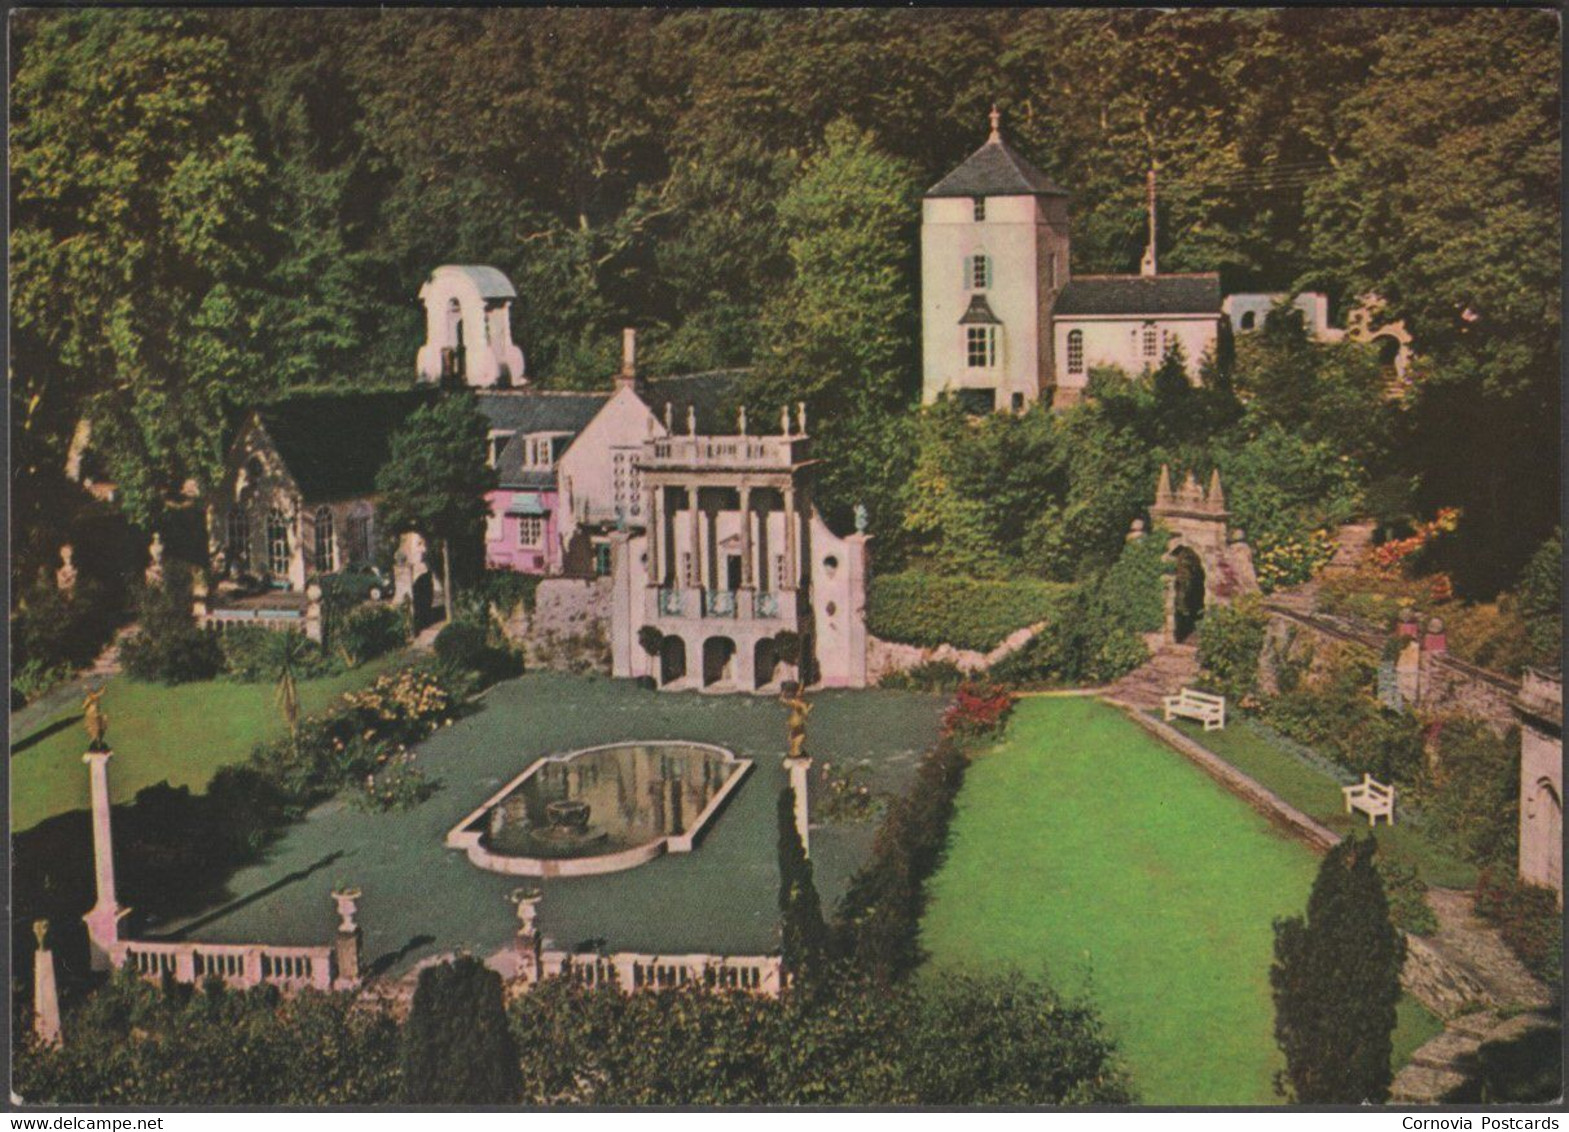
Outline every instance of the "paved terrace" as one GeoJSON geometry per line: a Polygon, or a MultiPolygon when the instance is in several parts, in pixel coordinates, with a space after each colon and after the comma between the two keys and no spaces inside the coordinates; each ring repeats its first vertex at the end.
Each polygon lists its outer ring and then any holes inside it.
{"type": "MultiPolygon", "coordinates": [[[[436,734],[419,748],[420,766],[443,783],[437,795],[409,812],[364,814],[342,799],[327,803],[284,832],[263,863],[240,870],[229,881],[230,900],[180,923],[150,925],[140,936],[300,945],[329,942],[335,921],[329,891],[344,882],[360,886],[365,960],[376,973],[399,973],[424,957],[461,948],[489,955],[512,939],[517,919],[504,896],[523,879],[484,872],[441,844],[446,831],[540,755],[626,740],[683,739],[720,744],[757,764],[695,851],[605,876],[545,880],[541,923],[545,936],[561,948],[601,939],[608,948],[658,953],[702,952],[761,953],[777,947],[776,796],[784,783],[785,709],[772,699],[651,692],[606,679],[540,672],[494,687],[473,714],[436,734]]],[[[935,740],[942,698],[888,690],[816,694],[808,745],[819,761],[866,766],[863,780],[879,791],[902,791],[919,759],[935,740]]],[[[834,823],[813,828],[811,850],[824,906],[830,908],[868,852],[876,822],[834,823]]]]}

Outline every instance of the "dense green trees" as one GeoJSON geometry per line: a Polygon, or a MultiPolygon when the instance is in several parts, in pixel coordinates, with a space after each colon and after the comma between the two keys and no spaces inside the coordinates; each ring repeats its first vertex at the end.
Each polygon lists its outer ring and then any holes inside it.
{"type": "MultiPolygon", "coordinates": [[[[649,372],[755,363],[758,402],[808,400],[825,468],[820,502],[837,524],[864,498],[884,565],[928,535],[904,529],[899,488],[914,464],[904,409],[916,388],[916,197],[982,140],[987,107],[999,103],[1010,141],[1073,193],[1075,272],[1133,270],[1145,243],[1144,174],[1153,163],[1160,179],[1160,264],[1167,270],[1220,270],[1226,289],[1321,286],[1341,310],[1366,290],[1380,293],[1427,358],[1405,427],[1360,411],[1371,365],[1350,352],[1320,364],[1278,348],[1252,391],[1261,424],[1281,420],[1296,396],[1313,396],[1301,438],[1335,444],[1387,484],[1415,483],[1419,508],[1463,506],[1457,582],[1479,594],[1511,583],[1556,518],[1558,152],[1556,20],[1526,11],[1282,11],[586,11],[34,12],[16,21],[12,388],[18,513],[56,514],[39,501],[84,414],[94,422],[94,445],[134,519],[149,522],[187,477],[211,477],[231,410],[279,386],[406,381],[421,329],[413,294],[437,263],[494,262],[518,284],[517,331],[536,379],[559,385],[603,382],[621,325],[643,326],[649,372]],[[1367,460],[1376,447],[1393,449],[1387,476],[1367,460]]],[[[1058,578],[1109,562],[1150,469],[1133,444],[1186,444],[1154,416],[1146,434],[1105,436],[1101,417],[1077,425],[1112,445],[1103,453],[1063,451],[1056,463],[1085,486],[1059,499],[1042,548],[1058,578]]]]}
{"type": "Polygon", "coordinates": [[[829,939],[810,863],[795,822],[796,795],[792,787],[786,785],[778,796],[776,810],[780,921],[782,938],[781,952],[786,971],[803,985],[813,982],[828,958],[829,939]]]}
{"type": "Polygon", "coordinates": [[[1377,846],[1373,838],[1348,837],[1326,854],[1311,892],[1305,915],[1276,921],[1275,961],[1269,972],[1276,1010],[1275,1037],[1285,1055],[1287,1067],[1276,1081],[1281,1092],[1301,1104],[1356,1104],[1385,1102],[1392,1078],[1390,1060],[1406,941],[1390,922],[1388,903],[1375,862],[1377,846]]]}
{"type": "Polygon", "coordinates": [[[389,531],[415,531],[440,550],[446,618],[450,623],[453,615],[453,557],[478,544],[489,505],[485,494],[496,485],[496,473],[485,460],[488,425],[471,395],[457,390],[414,412],[392,439],[388,460],[377,474],[378,522],[389,531]]]}

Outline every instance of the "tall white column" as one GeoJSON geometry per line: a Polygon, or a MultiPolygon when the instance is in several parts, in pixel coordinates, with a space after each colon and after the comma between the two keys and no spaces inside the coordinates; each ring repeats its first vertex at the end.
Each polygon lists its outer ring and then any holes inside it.
{"type": "Polygon", "coordinates": [[[88,751],[82,758],[89,768],[92,815],[96,893],[96,903],[84,917],[89,936],[91,965],[94,970],[106,970],[112,965],[112,951],[118,940],[118,922],[122,914],[116,899],[111,822],[107,767],[112,751],[88,751]]]}
{"type": "Polygon", "coordinates": [[[795,494],[793,486],[786,486],[784,490],[784,507],[786,576],[782,589],[795,590],[799,586],[800,572],[796,557],[797,535],[796,525],[797,519],[795,503],[795,494]]]}
{"type": "Polygon", "coordinates": [[[741,584],[742,588],[751,588],[755,586],[752,520],[750,503],[751,491],[749,487],[743,486],[739,489],[742,535],[742,571],[741,584]]]}
{"type": "Polygon", "coordinates": [[[784,763],[789,773],[791,785],[794,794],[796,827],[805,855],[810,857],[809,830],[809,808],[808,787],[809,771],[812,765],[812,760],[808,755],[798,758],[785,757],[784,763]]]}
{"type": "MultiPolygon", "coordinates": [[[[688,487],[688,494],[690,529],[690,551],[692,564],[691,583],[697,588],[702,588],[701,514],[698,504],[699,488],[695,483],[688,487]]],[[[689,584],[683,577],[682,586],[689,584]]]]}

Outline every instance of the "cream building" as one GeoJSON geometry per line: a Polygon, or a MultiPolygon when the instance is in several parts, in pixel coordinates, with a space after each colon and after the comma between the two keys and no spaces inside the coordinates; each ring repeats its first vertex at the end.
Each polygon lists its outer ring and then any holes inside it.
{"type": "Polygon", "coordinates": [[[1060,406],[1077,401],[1094,366],[1118,366],[1133,374],[1159,365],[1167,349],[1180,343],[1190,376],[1196,379],[1201,358],[1214,347],[1221,310],[1218,274],[1159,275],[1152,246],[1146,253],[1141,275],[1072,276],[1068,194],[1013,150],[1001,136],[999,113],[993,108],[988,142],[924,194],[921,228],[923,399],[928,404],[947,392],[972,411],[1022,410],[1043,397],[1060,406]]]}

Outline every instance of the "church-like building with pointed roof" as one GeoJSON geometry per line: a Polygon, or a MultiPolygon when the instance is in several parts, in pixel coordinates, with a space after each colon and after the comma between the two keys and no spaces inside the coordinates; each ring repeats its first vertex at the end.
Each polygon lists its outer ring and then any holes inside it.
{"type": "Polygon", "coordinates": [[[1043,398],[1060,407],[1079,400],[1092,367],[1113,365],[1134,373],[1158,366],[1168,350],[1180,346],[1191,376],[1196,376],[1200,360],[1214,345],[1222,307],[1218,274],[1158,274],[1153,230],[1140,275],[1072,276],[1068,194],[1009,145],[1002,135],[999,111],[993,107],[988,141],[924,195],[921,232],[923,352],[923,400],[930,402],[947,392],[973,411],[1021,410],[1043,398]]]}

